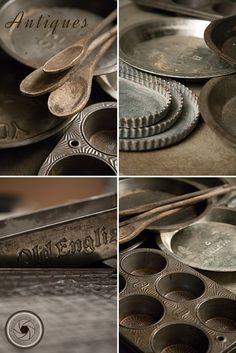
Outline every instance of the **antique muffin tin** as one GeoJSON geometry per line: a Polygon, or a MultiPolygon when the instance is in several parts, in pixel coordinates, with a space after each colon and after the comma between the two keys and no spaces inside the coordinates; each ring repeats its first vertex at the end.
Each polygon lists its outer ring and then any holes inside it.
{"type": "Polygon", "coordinates": [[[117,138],[116,134],[117,128],[117,104],[114,102],[105,102],[92,105],[86,108],[77,116],[72,124],[66,132],[55,148],[47,158],[39,170],[39,175],[112,175],[116,174],[117,166],[117,138]]]}
{"type": "Polygon", "coordinates": [[[140,352],[153,353],[179,352],[184,353],[219,353],[228,352],[236,346],[236,296],[216,283],[168,255],[156,250],[144,248],[131,251],[120,256],[120,300],[119,304],[120,312],[119,320],[121,337],[140,352]]]}
{"type": "MultiPolygon", "coordinates": [[[[142,82],[143,86],[152,84],[157,86],[161,84],[168,90],[174,98],[167,114],[163,117],[163,127],[169,130],[161,131],[155,124],[142,129],[140,128],[137,133],[131,129],[129,133],[121,128],[120,135],[120,150],[125,151],[142,151],[162,148],[176,143],[187,137],[197,125],[199,119],[198,102],[197,97],[186,87],[180,83],[171,80],[165,81],[154,75],[143,72],[121,62],[120,65],[120,74],[124,77],[131,79],[135,82],[142,82]],[[177,119],[171,127],[165,122],[177,119]]],[[[162,123],[161,119],[160,124],[162,123]]]]}
{"type": "Polygon", "coordinates": [[[234,0],[134,0],[137,4],[144,5],[150,7],[172,12],[185,15],[211,20],[225,16],[229,16],[236,13],[236,4],[234,0]]]}
{"type": "Polygon", "coordinates": [[[185,227],[181,227],[177,230],[170,232],[162,231],[157,237],[157,244],[166,253],[170,254],[178,260],[188,265],[198,269],[210,271],[225,272],[236,272],[236,260],[235,256],[236,248],[235,238],[236,234],[236,210],[225,207],[220,207],[218,208],[214,208],[201,219],[185,227]]]}

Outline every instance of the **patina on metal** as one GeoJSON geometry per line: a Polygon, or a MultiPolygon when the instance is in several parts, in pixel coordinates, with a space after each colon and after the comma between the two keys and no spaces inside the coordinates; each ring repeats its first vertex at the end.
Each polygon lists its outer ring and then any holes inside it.
{"type": "Polygon", "coordinates": [[[116,256],[117,246],[117,236],[116,195],[112,194],[101,197],[93,198],[84,201],[44,210],[21,216],[14,218],[10,218],[0,222],[0,229],[1,233],[0,242],[0,267],[61,267],[72,266],[81,267],[116,256]]]}
{"type": "Polygon", "coordinates": [[[236,295],[232,293],[203,275],[168,255],[164,254],[160,251],[147,248],[142,248],[123,253],[120,257],[120,274],[121,278],[120,299],[119,307],[120,311],[119,320],[119,327],[122,338],[141,352],[148,352],[163,353],[168,351],[186,353],[192,352],[205,353],[222,353],[236,347],[236,295]]]}
{"type": "Polygon", "coordinates": [[[151,20],[134,24],[122,30],[120,34],[120,56],[123,61],[141,70],[163,76],[193,80],[201,80],[235,73],[236,69],[222,59],[206,46],[204,39],[204,32],[209,23],[208,21],[194,19],[176,18],[170,18],[157,20],[151,20]]]}

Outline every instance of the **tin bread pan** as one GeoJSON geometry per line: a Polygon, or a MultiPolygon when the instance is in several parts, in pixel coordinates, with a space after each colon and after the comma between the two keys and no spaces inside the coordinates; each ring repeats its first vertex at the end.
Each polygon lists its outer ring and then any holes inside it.
{"type": "Polygon", "coordinates": [[[119,308],[120,312],[119,320],[121,337],[141,352],[150,353],[173,353],[177,352],[186,353],[221,353],[236,346],[236,296],[216,283],[168,255],[156,250],[144,248],[131,251],[120,256],[120,273],[123,278],[123,288],[121,288],[119,308]]]}
{"type": "Polygon", "coordinates": [[[2,75],[0,82],[0,149],[12,148],[27,145],[41,141],[52,136],[67,127],[73,120],[73,118],[65,119],[59,119],[50,113],[47,108],[47,103],[44,98],[40,97],[34,98],[29,98],[22,95],[19,90],[19,85],[24,76],[27,74],[28,70],[19,64],[10,60],[2,60],[0,62],[2,75]]]}
{"type": "Polygon", "coordinates": [[[75,119],[73,123],[40,168],[39,175],[112,175],[116,174],[117,166],[117,104],[114,102],[105,102],[92,105],[84,109],[75,119]]]}
{"type": "Polygon", "coordinates": [[[157,245],[163,250],[187,265],[203,270],[221,272],[232,272],[236,271],[236,260],[235,256],[236,250],[236,244],[235,240],[236,234],[236,210],[227,208],[221,207],[219,208],[214,208],[202,219],[178,230],[173,232],[161,232],[160,236],[157,237],[157,245]]]}
{"type": "Polygon", "coordinates": [[[205,122],[218,134],[223,138],[234,146],[236,146],[236,75],[231,75],[227,77],[217,78],[213,79],[207,82],[201,91],[199,100],[200,110],[202,116],[205,122]]]}
{"type": "MultiPolygon", "coordinates": [[[[189,180],[177,179],[174,180],[166,178],[128,178],[120,181],[119,185],[120,195],[119,204],[120,210],[123,210],[137,206],[149,203],[179,195],[197,191],[206,187],[201,184],[189,180]]],[[[175,215],[168,217],[168,219],[164,219],[150,225],[147,229],[154,230],[174,230],[189,224],[204,216],[212,208],[212,201],[208,200],[186,208],[175,215]]]]}
{"type": "Polygon", "coordinates": [[[209,23],[208,21],[194,19],[176,18],[171,17],[156,21],[151,20],[135,24],[122,30],[120,34],[120,56],[123,61],[141,70],[163,76],[193,80],[201,80],[225,75],[234,73],[236,69],[219,57],[211,50],[207,46],[204,40],[204,32],[209,23]]]}
{"type": "Polygon", "coordinates": [[[81,267],[116,256],[117,243],[116,234],[117,225],[116,204],[116,194],[109,194],[102,197],[97,197],[75,203],[49,208],[13,218],[9,218],[0,222],[1,235],[0,240],[0,247],[1,251],[0,262],[0,267],[55,267],[72,266],[81,267]]]}
{"type": "Polygon", "coordinates": [[[213,20],[217,18],[221,18],[223,16],[229,16],[236,13],[236,5],[234,0],[134,0],[137,4],[144,5],[149,7],[156,8],[161,10],[173,12],[179,14],[187,15],[192,17],[196,17],[209,20],[213,20]]]}
{"type": "MultiPolygon", "coordinates": [[[[83,0],[79,1],[67,0],[32,0],[8,0],[0,8],[0,45],[9,55],[24,64],[30,67],[35,68],[41,67],[49,58],[65,48],[71,45],[82,36],[89,32],[93,28],[117,6],[114,1],[104,0],[97,1],[91,0],[83,0]],[[19,23],[15,25],[10,24],[16,19],[19,23]]],[[[116,45],[115,43],[98,66],[96,74],[100,75],[116,71],[116,45]]]]}
{"type": "MultiPolygon", "coordinates": [[[[230,63],[236,65],[236,48],[235,44],[236,38],[236,30],[235,26],[236,20],[236,16],[232,16],[223,19],[214,21],[206,28],[204,36],[207,45],[215,52],[224,59],[230,63]]],[[[236,3],[234,3],[234,4],[236,8],[236,3]]]]}

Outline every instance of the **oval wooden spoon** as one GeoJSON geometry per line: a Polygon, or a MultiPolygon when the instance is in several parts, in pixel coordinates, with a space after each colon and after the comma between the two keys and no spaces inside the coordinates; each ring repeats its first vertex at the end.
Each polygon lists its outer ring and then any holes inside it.
{"type": "Polygon", "coordinates": [[[106,27],[116,18],[117,14],[117,10],[114,10],[111,14],[104,19],[90,32],[72,45],[66,48],[55,55],[46,62],[43,67],[43,71],[47,73],[58,73],[66,70],[79,63],[83,58],[86,54],[89,47],[95,36],[98,34],[106,27]]]}
{"type": "Polygon", "coordinates": [[[91,92],[93,75],[97,64],[102,57],[105,53],[110,47],[113,43],[116,37],[115,35],[114,37],[108,40],[100,49],[94,57],[94,53],[91,54],[89,59],[81,65],[77,65],[77,70],[69,78],[64,84],[50,94],[48,101],[48,107],[51,113],[59,117],[67,117],[75,114],[79,112],[84,108],[88,101],[90,97],[91,92]]]}
{"type": "MultiPolygon", "coordinates": [[[[53,91],[59,87],[64,84],[69,77],[74,75],[74,71],[77,71],[74,67],[70,70],[65,71],[52,75],[44,72],[42,67],[35,70],[31,73],[21,82],[20,87],[20,91],[25,95],[34,97],[43,95],[53,91]]],[[[112,29],[104,33],[94,40],[88,48],[87,55],[83,58],[84,62],[88,56],[99,46],[101,45],[117,32],[117,26],[114,26],[112,29]]]]}

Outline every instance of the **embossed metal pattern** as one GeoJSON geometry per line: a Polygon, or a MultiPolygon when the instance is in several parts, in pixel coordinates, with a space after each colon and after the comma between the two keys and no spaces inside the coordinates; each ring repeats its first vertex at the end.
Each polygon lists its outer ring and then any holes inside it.
{"type": "Polygon", "coordinates": [[[70,125],[74,118],[70,118],[66,120],[60,120],[54,116],[48,111],[45,99],[41,98],[27,98],[22,95],[19,90],[19,85],[27,70],[20,65],[6,60],[1,60],[2,79],[0,82],[0,149],[13,148],[38,142],[52,136],[70,125]]]}
{"type": "MultiPolygon", "coordinates": [[[[146,118],[147,122],[152,123],[148,126],[131,128],[133,127],[129,126],[128,128],[122,127],[120,123],[119,134],[121,138],[139,138],[156,135],[167,130],[177,121],[181,114],[183,107],[183,98],[182,94],[173,87],[172,86],[167,88],[167,84],[165,80],[159,79],[159,84],[161,88],[161,92],[158,93],[164,92],[164,97],[167,91],[170,96],[168,103],[168,109],[165,109],[162,114],[161,120],[154,124],[146,118]]],[[[142,86],[150,85],[156,89],[159,87],[156,84],[150,81],[145,80],[141,71],[135,70],[128,66],[121,63],[120,66],[120,77],[121,77],[127,80],[131,80],[137,83],[137,95],[136,100],[140,99],[140,90],[138,89],[139,85],[144,85],[142,86]]],[[[126,94],[127,103],[132,104],[129,100],[129,94],[126,94]]],[[[123,120],[120,116],[120,122],[123,120]]],[[[120,106],[122,103],[120,100],[120,106]]]]}
{"type": "Polygon", "coordinates": [[[0,222],[1,233],[0,244],[1,253],[0,262],[0,267],[61,267],[65,266],[82,267],[116,256],[117,248],[117,212],[115,207],[116,195],[112,194],[101,198],[91,199],[81,202],[48,209],[6,220],[0,222]]]}
{"type": "MultiPolygon", "coordinates": [[[[104,143],[104,139],[100,142],[103,142],[103,148],[109,148],[109,143],[112,150],[110,154],[102,152],[95,148],[86,140],[82,130],[83,122],[92,114],[96,115],[106,110],[111,112],[111,119],[116,125],[116,116],[117,102],[105,102],[95,104],[84,109],[75,119],[73,123],[59,142],[55,148],[47,158],[39,170],[39,175],[112,175],[116,174],[117,166],[117,158],[114,154],[115,152],[116,136],[113,136],[112,141],[108,140],[104,143]],[[90,163],[86,164],[88,159],[90,163]]],[[[109,130],[106,135],[110,138],[109,130]]],[[[94,125],[96,128],[96,120],[94,125]]],[[[94,120],[97,118],[94,115],[94,120]]]]}
{"type": "MultiPolygon", "coordinates": [[[[183,108],[181,114],[176,121],[168,130],[153,136],[144,137],[140,138],[120,138],[120,144],[119,146],[121,151],[141,151],[157,149],[163,148],[179,142],[188,136],[193,130],[196,126],[198,122],[199,118],[199,114],[198,101],[197,96],[185,86],[177,82],[169,79],[166,83],[166,88],[171,91],[174,91],[180,98],[183,97],[183,108]]],[[[154,75],[149,74],[135,69],[129,66],[127,66],[126,70],[131,72],[131,75],[148,82],[152,82],[154,84],[159,84],[160,78],[154,75]]],[[[127,64],[120,64],[123,65],[127,64]]]]}
{"type": "Polygon", "coordinates": [[[236,260],[235,256],[236,248],[235,240],[236,232],[236,210],[226,208],[221,208],[213,209],[200,220],[186,227],[170,232],[161,232],[156,239],[158,246],[165,252],[171,255],[180,261],[195,268],[209,271],[226,272],[236,272],[236,260]]]}
{"type": "MultiPolygon", "coordinates": [[[[11,56],[22,63],[33,68],[41,67],[51,56],[57,53],[73,43],[90,30],[97,25],[99,21],[115,8],[116,4],[114,1],[102,0],[98,3],[93,0],[75,2],[72,0],[67,1],[53,0],[36,0],[33,2],[26,0],[21,1],[20,7],[17,0],[4,2],[0,9],[0,46],[11,56]],[[19,27],[9,28],[4,27],[6,23],[14,20],[14,18],[20,11],[24,11],[24,15],[22,23],[19,27]],[[34,21],[34,27],[30,28],[24,26],[27,20],[34,21]],[[70,27],[62,27],[63,21],[70,22],[70,27]],[[52,34],[56,19],[60,24],[52,34]],[[37,22],[42,14],[41,25],[37,27],[37,22]],[[73,28],[72,25],[75,20],[78,25],[73,28]],[[49,20],[49,23],[46,27],[45,20],[49,20]],[[55,21],[54,22],[50,28],[51,21],[55,21]]],[[[116,51],[116,44],[114,44],[99,64],[95,74],[100,75],[116,71],[116,62],[117,58],[116,51]]]]}
{"type": "Polygon", "coordinates": [[[235,68],[226,62],[208,48],[204,40],[204,32],[209,23],[208,21],[193,19],[181,19],[171,18],[155,21],[151,21],[141,22],[124,29],[120,34],[120,56],[123,61],[141,70],[151,73],[163,76],[193,80],[199,80],[231,74],[235,72],[235,68]]]}
{"type": "Polygon", "coordinates": [[[78,353],[78,350],[84,353],[89,353],[93,352],[102,353],[107,352],[116,353],[116,349],[117,295],[117,282],[116,275],[113,270],[104,268],[91,268],[87,269],[52,269],[39,270],[33,269],[22,269],[0,270],[0,279],[1,283],[0,292],[1,301],[0,305],[1,315],[0,322],[1,328],[1,349],[6,352],[11,353],[16,352],[16,348],[9,343],[5,336],[4,328],[7,320],[10,316],[21,308],[26,309],[35,313],[40,317],[44,324],[45,332],[40,344],[34,347],[33,352],[38,353],[56,353],[54,352],[63,353],[67,351],[71,353],[78,353]]]}
{"type": "Polygon", "coordinates": [[[210,20],[214,20],[223,16],[229,16],[236,13],[236,5],[233,1],[223,0],[133,0],[138,4],[147,6],[153,8],[155,8],[189,16],[194,17],[210,20]]]}
{"type": "Polygon", "coordinates": [[[170,256],[160,251],[146,248],[140,248],[120,255],[120,274],[122,279],[120,291],[120,334],[125,340],[141,352],[152,353],[180,352],[220,353],[227,351],[236,345],[236,296],[216,283],[170,256]],[[158,317],[153,309],[156,304],[156,308],[162,308],[158,317]],[[165,261],[165,266],[158,267],[158,256],[160,261],[165,261]],[[156,257],[154,272],[153,268],[154,262],[148,259],[154,256],[156,257]],[[151,272],[147,271],[150,266],[151,272]]]}

